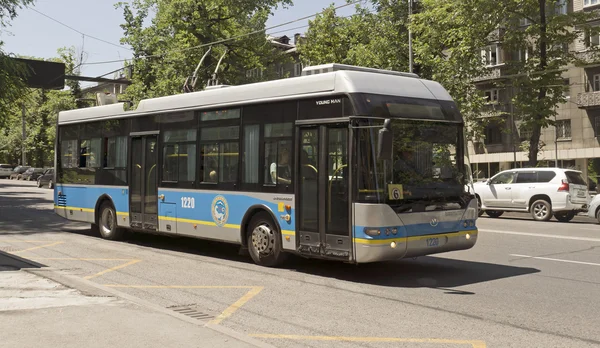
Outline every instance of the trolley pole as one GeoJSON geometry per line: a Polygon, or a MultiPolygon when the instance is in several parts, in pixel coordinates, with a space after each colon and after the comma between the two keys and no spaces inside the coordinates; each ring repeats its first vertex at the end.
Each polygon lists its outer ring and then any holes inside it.
{"type": "MultiPolygon", "coordinates": [[[[409,72],[413,74],[413,58],[412,37],[412,32],[409,26],[408,31],[408,36],[409,56],[409,72]]],[[[413,0],[408,0],[408,22],[410,25],[410,22],[412,14],[413,0]]]]}

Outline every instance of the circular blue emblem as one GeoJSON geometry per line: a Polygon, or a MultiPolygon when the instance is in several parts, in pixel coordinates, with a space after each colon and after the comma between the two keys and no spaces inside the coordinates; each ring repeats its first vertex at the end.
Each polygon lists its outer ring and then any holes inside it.
{"type": "Polygon", "coordinates": [[[227,201],[224,197],[219,195],[214,198],[211,207],[211,211],[213,219],[217,226],[221,227],[225,225],[227,221],[228,217],[228,206],[227,201]]]}

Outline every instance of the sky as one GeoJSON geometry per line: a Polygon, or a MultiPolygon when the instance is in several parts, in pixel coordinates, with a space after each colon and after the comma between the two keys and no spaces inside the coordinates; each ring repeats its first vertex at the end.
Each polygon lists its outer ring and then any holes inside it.
{"type": "MultiPolygon", "coordinates": [[[[18,17],[11,22],[9,27],[2,29],[0,39],[5,44],[2,48],[5,53],[43,58],[57,57],[57,50],[62,47],[74,47],[78,53],[84,52],[84,62],[89,63],[126,59],[131,57],[131,52],[127,46],[119,45],[123,33],[120,24],[124,23],[122,10],[116,9],[114,5],[118,0],[37,0],[30,7],[37,11],[27,8],[18,11],[18,17]],[[68,28],[44,16],[48,16],[72,28],[68,28]],[[98,38],[110,43],[101,42],[89,36],[98,38]]],[[[295,5],[286,9],[278,8],[267,22],[267,28],[291,21],[320,12],[331,3],[337,6],[346,4],[346,0],[295,0],[295,5]]],[[[90,64],[82,66],[81,76],[96,77],[123,67],[121,62],[106,64],[90,64]]],[[[267,31],[274,36],[286,35],[293,39],[294,33],[304,33],[307,28],[296,28],[308,25],[308,19],[267,31]]],[[[345,16],[354,13],[354,5],[339,9],[338,15],[345,16]]],[[[96,83],[82,82],[83,88],[96,83]]],[[[113,78],[111,73],[107,78],[113,78]]]]}

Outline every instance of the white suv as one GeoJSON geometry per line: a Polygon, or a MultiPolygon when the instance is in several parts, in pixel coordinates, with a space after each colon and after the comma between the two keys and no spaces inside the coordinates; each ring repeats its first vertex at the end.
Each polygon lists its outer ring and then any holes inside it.
{"type": "Polygon", "coordinates": [[[579,212],[587,211],[589,200],[589,191],[581,172],[574,170],[555,168],[524,168],[503,171],[484,182],[474,183],[474,189],[480,205],[480,215],[484,212],[491,217],[499,217],[506,211],[529,212],[536,221],[549,221],[553,215],[561,222],[568,222],[579,212]]]}

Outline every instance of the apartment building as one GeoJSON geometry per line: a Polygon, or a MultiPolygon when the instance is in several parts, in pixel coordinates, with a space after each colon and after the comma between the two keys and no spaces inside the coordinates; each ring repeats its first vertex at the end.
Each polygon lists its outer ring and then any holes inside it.
{"type": "MultiPolygon", "coordinates": [[[[564,85],[568,86],[565,93],[566,103],[557,106],[556,125],[543,129],[540,140],[543,146],[538,156],[541,165],[567,167],[578,169],[593,178],[600,172],[600,59],[594,57],[588,50],[592,47],[600,45],[600,35],[591,36],[587,35],[570,44],[568,49],[576,52],[584,64],[567,66],[562,76],[564,85]],[[599,170],[591,170],[588,174],[588,167],[595,167],[599,170]]],[[[511,88],[499,88],[497,82],[505,78],[506,72],[503,66],[507,60],[527,59],[528,52],[508,52],[503,50],[500,40],[482,49],[482,58],[487,63],[489,74],[474,81],[478,88],[484,90],[488,105],[481,117],[488,120],[482,141],[473,141],[468,145],[475,179],[488,178],[500,171],[526,165],[528,158],[526,151],[522,151],[521,144],[528,138],[529,134],[519,134],[519,122],[515,119],[510,101],[515,90],[511,88]]],[[[556,11],[587,11],[600,9],[600,0],[575,0],[562,2],[556,11]]],[[[521,25],[526,26],[527,22],[522,20],[521,25]]],[[[496,37],[503,36],[500,31],[496,37]]]]}

